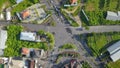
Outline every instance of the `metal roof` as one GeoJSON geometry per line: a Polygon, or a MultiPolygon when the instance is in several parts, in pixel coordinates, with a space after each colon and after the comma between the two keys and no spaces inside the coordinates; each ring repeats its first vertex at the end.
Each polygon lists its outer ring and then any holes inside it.
{"type": "Polygon", "coordinates": [[[5,43],[7,39],[7,31],[4,30],[0,30],[0,49],[5,49],[6,48],[5,43]]]}
{"type": "Polygon", "coordinates": [[[118,51],[111,55],[110,56],[113,61],[114,62],[120,59],[120,55],[119,57],[120,53],[120,50],[118,50],[118,51]]]}
{"type": "Polygon", "coordinates": [[[120,11],[118,11],[118,20],[120,20],[120,11]]]}
{"type": "Polygon", "coordinates": [[[115,43],[114,44],[107,48],[107,51],[111,54],[115,52],[120,49],[120,41],[119,41],[115,43]]]}
{"type": "Polygon", "coordinates": [[[35,41],[36,37],[36,33],[28,32],[21,32],[20,36],[20,40],[24,40],[31,41],[35,41]]]}
{"type": "Polygon", "coordinates": [[[111,46],[107,48],[107,50],[110,54],[110,56],[113,61],[114,62],[120,59],[120,55],[119,57],[120,53],[120,41],[117,42],[111,46]]]}
{"type": "Polygon", "coordinates": [[[109,20],[114,20],[112,21],[120,20],[120,11],[118,11],[118,13],[113,12],[109,11],[107,11],[107,15],[106,19],[109,20]]]}

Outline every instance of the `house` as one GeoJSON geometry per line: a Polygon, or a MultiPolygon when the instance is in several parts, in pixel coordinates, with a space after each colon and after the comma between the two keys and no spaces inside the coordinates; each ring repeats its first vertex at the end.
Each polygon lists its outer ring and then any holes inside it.
{"type": "Polygon", "coordinates": [[[120,53],[120,41],[119,41],[115,43],[114,44],[107,48],[107,50],[110,54],[110,57],[112,60],[114,62],[120,59],[120,55],[119,57],[120,53]]]}
{"type": "Polygon", "coordinates": [[[70,0],[70,3],[73,4],[77,3],[77,0],[70,0]]]}
{"type": "Polygon", "coordinates": [[[6,48],[5,43],[7,39],[7,31],[3,30],[0,30],[0,55],[3,55],[3,50],[6,48]]]}
{"type": "Polygon", "coordinates": [[[22,12],[22,18],[25,19],[30,16],[30,11],[28,10],[26,10],[22,12]]]}
{"type": "Polygon", "coordinates": [[[8,63],[9,59],[5,57],[0,57],[0,64],[4,64],[8,63]]]}
{"type": "Polygon", "coordinates": [[[11,12],[10,11],[6,11],[6,19],[7,21],[11,20],[11,12]]]}
{"type": "Polygon", "coordinates": [[[22,55],[23,56],[29,57],[30,55],[30,50],[27,48],[22,48],[22,53],[21,51],[22,55]]]}
{"type": "Polygon", "coordinates": [[[35,4],[31,6],[19,13],[16,13],[17,17],[18,15],[19,20],[20,20],[25,23],[36,21],[36,23],[40,23],[39,24],[43,22],[46,18],[48,16],[44,10],[45,9],[41,8],[42,5],[38,3],[36,4],[35,4]]]}
{"type": "Polygon", "coordinates": [[[34,32],[21,32],[20,35],[20,40],[24,40],[31,41],[35,41],[36,39],[36,33],[34,32]]]}
{"type": "Polygon", "coordinates": [[[16,2],[17,4],[23,1],[24,0],[16,0],[16,2]]]}
{"type": "Polygon", "coordinates": [[[106,20],[110,20],[115,21],[120,20],[120,11],[118,11],[118,13],[113,12],[109,11],[107,11],[107,13],[106,20]]]}

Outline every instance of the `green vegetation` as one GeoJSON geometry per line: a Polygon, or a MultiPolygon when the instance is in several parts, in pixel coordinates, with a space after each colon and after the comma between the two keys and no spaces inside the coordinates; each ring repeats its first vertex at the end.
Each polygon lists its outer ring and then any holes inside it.
{"type": "Polygon", "coordinates": [[[86,40],[88,45],[91,49],[93,53],[94,56],[98,56],[103,52],[104,52],[103,48],[108,45],[108,44],[112,42],[120,39],[120,33],[118,32],[113,32],[109,33],[95,33],[89,34],[87,35],[87,39],[86,40]]]}
{"type": "Polygon", "coordinates": [[[6,8],[14,4],[15,4],[15,0],[0,0],[0,11],[3,11],[3,7],[5,9],[6,8]]]}
{"type": "Polygon", "coordinates": [[[92,68],[89,64],[88,62],[83,62],[82,64],[82,68],[92,68]]]}
{"type": "Polygon", "coordinates": [[[59,58],[59,56],[66,57],[76,58],[80,58],[80,56],[79,52],[73,51],[65,51],[61,52],[58,56],[59,58]]]}
{"type": "Polygon", "coordinates": [[[4,65],[2,64],[0,64],[0,68],[4,68],[4,65]]]}
{"type": "Polygon", "coordinates": [[[79,25],[76,21],[69,17],[67,13],[61,9],[61,12],[68,21],[69,22],[71,26],[76,27],[80,26],[79,25]]]}
{"type": "Polygon", "coordinates": [[[38,31],[39,36],[40,35],[47,36],[46,38],[47,39],[46,42],[46,44],[47,42],[50,50],[53,49],[55,42],[55,40],[53,34],[52,34],[48,32],[42,31],[44,30],[42,30],[38,31]]]}
{"type": "MultiPolygon", "coordinates": [[[[96,56],[100,56],[101,52],[103,55],[105,51],[106,53],[106,50],[107,46],[111,45],[119,40],[120,40],[120,33],[118,32],[112,32],[108,33],[95,33],[89,34],[87,35],[87,39],[86,40],[88,45],[92,51],[93,55],[96,56]]],[[[106,68],[118,68],[120,67],[115,65],[120,65],[120,61],[114,62],[111,61],[111,62],[107,64],[108,67],[106,68]]]]}
{"type": "Polygon", "coordinates": [[[74,13],[72,13],[73,16],[77,16],[80,12],[81,9],[80,6],[79,6],[74,13]]]}
{"type": "Polygon", "coordinates": [[[59,49],[73,49],[77,50],[77,49],[76,45],[68,43],[69,44],[65,44],[59,49]]]}
{"type": "Polygon", "coordinates": [[[62,57],[63,56],[59,55],[56,60],[55,62],[58,64],[62,58],[62,57]]]}
{"type": "Polygon", "coordinates": [[[16,13],[16,12],[20,12],[24,10],[34,4],[38,2],[40,0],[24,0],[24,1],[15,6],[12,11],[12,15],[16,13]]]}
{"type": "Polygon", "coordinates": [[[6,28],[8,32],[8,37],[6,43],[7,47],[4,52],[4,56],[21,56],[20,50],[22,47],[33,48],[37,48],[47,50],[53,47],[54,45],[54,38],[52,34],[50,33],[46,33],[46,34],[48,37],[48,42],[37,42],[23,41],[19,39],[20,37],[20,32],[24,30],[25,29],[21,26],[15,25],[10,25],[6,27],[6,28]],[[49,42],[50,46],[48,44],[49,42]]]}
{"type": "Polygon", "coordinates": [[[106,65],[107,67],[105,68],[119,68],[120,66],[120,60],[119,60],[115,62],[110,62],[106,65]]]}
{"type": "MultiPolygon", "coordinates": [[[[83,7],[90,21],[88,22],[86,22],[86,21],[82,19],[83,22],[87,25],[107,25],[111,24],[115,25],[116,24],[120,24],[120,21],[112,21],[104,19],[106,18],[106,12],[108,11],[112,11],[116,12],[120,10],[120,0],[87,0],[87,1],[84,7],[83,7]]],[[[82,15],[81,18],[83,17],[82,15]]]]}

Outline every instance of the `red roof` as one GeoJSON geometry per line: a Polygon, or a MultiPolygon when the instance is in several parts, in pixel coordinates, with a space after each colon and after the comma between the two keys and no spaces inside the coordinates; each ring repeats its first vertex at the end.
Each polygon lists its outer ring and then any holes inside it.
{"type": "Polygon", "coordinates": [[[22,13],[22,18],[24,19],[30,15],[30,12],[27,10],[22,13]]]}
{"type": "Polygon", "coordinates": [[[29,49],[27,48],[22,48],[22,54],[27,55],[25,54],[29,54],[29,49]]]}
{"type": "Polygon", "coordinates": [[[72,0],[70,1],[72,5],[73,4],[77,2],[77,0],[72,0]]]}

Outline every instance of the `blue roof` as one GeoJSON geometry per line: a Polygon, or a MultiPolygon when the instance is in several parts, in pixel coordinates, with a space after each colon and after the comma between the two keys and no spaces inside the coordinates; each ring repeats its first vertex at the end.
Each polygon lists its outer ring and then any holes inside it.
{"type": "Polygon", "coordinates": [[[19,3],[23,1],[24,0],[16,0],[16,3],[19,3]]]}

